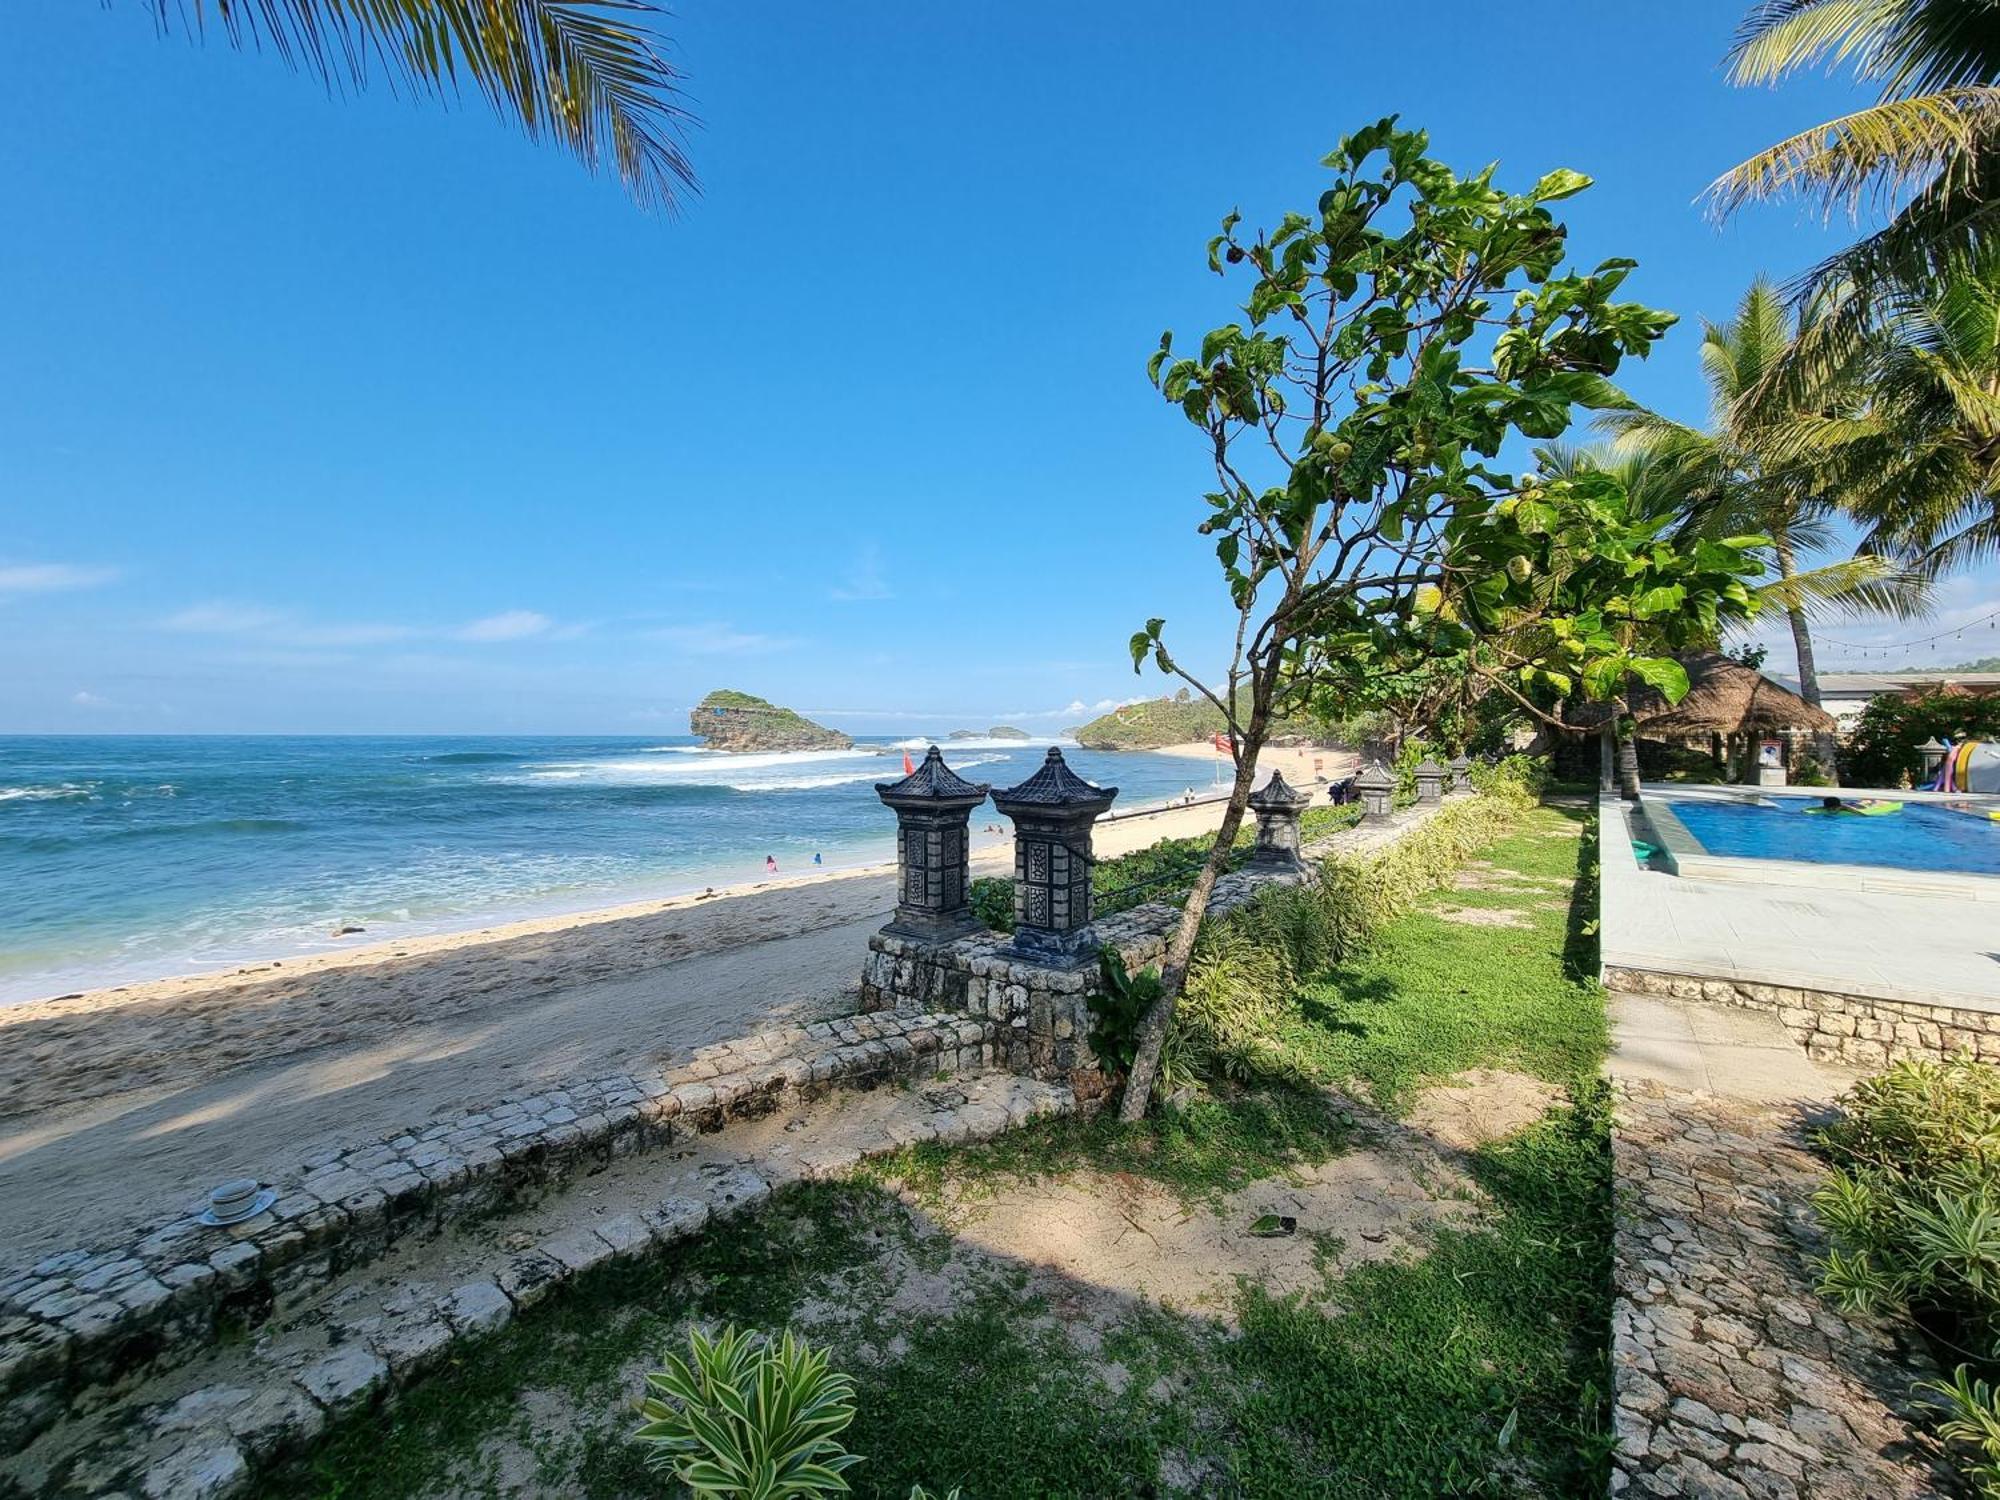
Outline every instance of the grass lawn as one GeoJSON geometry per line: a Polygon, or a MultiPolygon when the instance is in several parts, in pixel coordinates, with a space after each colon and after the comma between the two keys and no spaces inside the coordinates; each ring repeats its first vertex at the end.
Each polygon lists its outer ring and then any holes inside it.
{"type": "Polygon", "coordinates": [[[1565,1100],[1519,1134],[1477,1148],[1462,1165],[1472,1208],[1424,1234],[1415,1250],[1350,1263],[1337,1242],[1310,1246],[1318,1281],[1281,1295],[1245,1282],[1228,1316],[1192,1315],[971,1245],[954,1214],[973,1211],[982,1191],[1096,1174],[1207,1213],[1243,1185],[1372,1149],[1369,1121],[1352,1121],[1330,1095],[1294,1084],[1221,1091],[1142,1126],[1054,1121],[972,1149],[919,1148],[846,1182],[790,1189],[755,1214],[653,1264],[607,1270],[528,1314],[378,1415],[347,1419],[314,1456],[267,1485],[267,1493],[353,1497],[484,1494],[637,1495],[673,1492],[627,1440],[639,1374],[694,1321],[801,1328],[857,1378],[859,1415],[843,1441],[868,1460],[847,1474],[857,1494],[904,1497],[913,1481],[975,1497],[1078,1495],[1404,1496],[1601,1493],[1608,1453],[1602,1418],[1609,1299],[1609,1170],[1604,1102],[1593,1075],[1606,1043],[1602,996],[1580,973],[1590,915],[1571,898],[1595,856],[1574,812],[1541,808],[1483,853],[1465,888],[1432,894],[1360,958],[1305,985],[1281,1038],[1301,1072],[1399,1113],[1432,1081],[1476,1066],[1530,1073],[1568,1090],[1565,1100]]]}

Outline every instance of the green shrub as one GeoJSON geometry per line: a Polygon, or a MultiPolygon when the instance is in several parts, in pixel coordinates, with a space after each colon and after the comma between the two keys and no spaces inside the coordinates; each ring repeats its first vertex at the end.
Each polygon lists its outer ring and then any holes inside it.
{"type": "Polygon", "coordinates": [[[1305,809],[1301,816],[1301,839],[1310,842],[1358,825],[1363,815],[1363,808],[1357,802],[1338,806],[1327,804],[1311,806],[1305,809]]]}
{"type": "Polygon", "coordinates": [[[1431,748],[1423,739],[1411,738],[1402,742],[1389,768],[1394,776],[1396,783],[1392,799],[1395,806],[1401,807],[1413,804],[1417,799],[1416,768],[1431,752],[1431,748]]]}
{"type": "Polygon", "coordinates": [[[1270,1039],[1289,1004],[1296,975],[1283,946],[1238,914],[1204,924],[1190,961],[1174,1023],[1180,1032],[1185,1067],[1244,1081],[1266,1069],[1270,1039]]]}
{"type": "Polygon", "coordinates": [[[1903,785],[1907,777],[1921,773],[1922,759],[1917,746],[1933,738],[1954,742],[1968,738],[1987,740],[2000,739],[2000,695],[1980,696],[1935,691],[1911,697],[1884,694],[1872,699],[1864,709],[1842,756],[1849,785],[1891,787],[1903,785]]]}
{"type": "Polygon", "coordinates": [[[1128,974],[1121,953],[1106,947],[1100,954],[1101,990],[1086,997],[1086,1006],[1096,1020],[1088,1040],[1094,1054],[1107,1072],[1121,1075],[1129,1072],[1136,1053],[1138,1032],[1143,1019],[1162,992],[1160,971],[1150,967],[1135,976],[1128,974]]]}
{"type": "Polygon", "coordinates": [[[1001,877],[982,877],[972,880],[969,891],[969,903],[973,912],[988,928],[998,932],[1011,933],[1015,926],[1013,880],[1001,877]]]}
{"type": "Polygon", "coordinates": [[[1828,767],[1815,755],[1808,753],[1802,755],[1790,778],[1793,784],[1803,786],[1831,786],[1836,783],[1828,767]]]}
{"type": "Polygon", "coordinates": [[[1812,1200],[1832,1239],[1822,1266],[1821,1292],[1850,1309],[1899,1313],[1913,1318],[1956,1369],[1951,1382],[1930,1382],[1930,1391],[1949,1415],[1939,1429],[1948,1438],[1972,1446],[1980,1455],[1966,1469],[1987,1496],[2000,1496],[2000,1411],[1989,1379],[2000,1367],[2000,1071],[1962,1056],[1945,1062],[1904,1061],[1859,1084],[1841,1100],[1842,1116],[1816,1136],[1835,1170],[1812,1200]]]}
{"type": "Polygon", "coordinates": [[[650,1462],[668,1471],[700,1497],[815,1497],[849,1491],[841,1472],[862,1459],[845,1451],[835,1438],[854,1420],[853,1381],[830,1368],[827,1358],[788,1330],[777,1344],[732,1327],[712,1339],[697,1329],[690,1334],[690,1358],[668,1355],[664,1367],[646,1376],[649,1393],[639,1407],[644,1424],[634,1436],[651,1447],[650,1462]]]}
{"type": "Polygon", "coordinates": [[[1475,790],[1487,795],[1501,797],[1519,803],[1538,800],[1554,776],[1549,758],[1514,754],[1493,763],[1475,762],[1470,766],[1469,777],[1475,790]]]}

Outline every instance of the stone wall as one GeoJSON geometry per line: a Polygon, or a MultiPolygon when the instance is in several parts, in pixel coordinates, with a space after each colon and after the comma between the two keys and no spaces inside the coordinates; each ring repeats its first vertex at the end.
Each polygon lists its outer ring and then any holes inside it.
{"type": "Polygon", "coordinates": [[[233,1330],[257,1326],[348,1270],[371,1263],[400,1241],[433,1234],[448,1220],[507,1207],[624,1156],[768,1112],[785,1100],[943,1070],[974,1070],[994,1064],[997,1027],[968,1015],[902,1014],[844,1018],[775,1030],[701,1049],[685,1064],[664,1072],[615,1075],[515,1098],[375,1142],[307,1155],[267,1213],[222,1229],[191,1216],[136,1232],[127,1243],[72,1249],[0,1278],[0,1454],[13,1452],[63,1416],[81,1396],[180,1364],[233,1330]]]}
{"type": "Polygon", "coordinates": [[[1619,967],[1606,967],[1603,980],[1609,990],[1691,1000],[1774,1012],[1795,1040],[1814,1060],[1869,1070],[1906,1058],[1940,1058],[1962,1052],[1987,1062],[2000,1063],[2000,1013],[1736,980],[1709,978],[1619,967]]]}
{"type": "MultiPolygon", "coordinates": [[[[986,1022],[993,1028],[995,1062],[1013,1071],[1070,1085],[1082,1106],[1101,1101],[1110,1086],[1088,1043],[1092,1022],[1086,1001],[1100,987],[1097,961],[1073,968],[1053,967],[1022,959],[1011,953],[1009,935],[983,931],[939,946],[879,933],[871,937],[861,985],[863,1013],[958,1012],[986,1022]]],[[[1181,907],[1154,901],[1093,923],[1101,947],[1118,951],[1131,973],[1162,960],[1181,907]]],[[[1242,870],[1219,878],[1208,908],[1213,915],[1239,907],[1267,883],[1297,883],[1299,876],[1242,870]]]]}

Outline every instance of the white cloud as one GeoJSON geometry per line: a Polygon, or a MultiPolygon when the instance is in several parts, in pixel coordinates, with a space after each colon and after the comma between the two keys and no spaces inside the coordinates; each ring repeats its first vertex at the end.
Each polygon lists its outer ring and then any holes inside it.
{"type": "Polygon", "coordinates": [[[850,602],[887,599],[894,596],[883,574],[881,551],[877,544],[871,543],[865,546],[841,583],[829,589],[828,597],[835,602],[850,602]]]}
{"type": "Polygon", "coordinates": [[[161,626],[179,633],[242,636],[273,646],[322,650],[388,645],[425,638],[450,639],[476,643],[504,642],[548,634],[567,639],[573,627],[555,630],[549,617],[529,610],[515,610],[484,617],[452,629],[437,629],[390,622],[313,622],[294,613],[257,605],[215,601],[191,606],[163,619],[161,626]]]}
{"type": "Polygon", "coordinates": [[[266,629],[281,623],[283,617],[275,612],[258,607],[217,602],[191,606],[167,618],[161,623],[165,629],[182,632],[225,634],[246,633],[266,629]]]}
{"type": "Polygon", "coordinates": [[[86,690],[78,690],[73,696],[71,701],[79,707],[94,708],[109,706],[109,700],[99,695],[86,690]]]}
{"type": "Polygon", "coordinates": [[[413,627],[384,623],[357,623],[349,624],[287,626],[273,633],[273,639],[289,644],[312,647],[349,647],[385,644],[411,639],[424,633],[413,627]]]}
{"type": "Polygon", "coordinates": [[[517,640],[540,635],[550,630],[553,622],[546,616],[535,611],[518,609],[500,613],[470,622],[455,632],[458,639],[471,642],[500,642],[517,640]]]}
{"type": "Polygon", "coordinates": [[[93,587],[109,582],[119,576],[116,568],[60,563],[0,565],[0,595],[55,592],[93,587]]]}
{"type": "Polygon", "coordinates": [[[789,649],[794,643],[791,639],[752,632],[740,631],[726,624],[705,623],[661,628],[647,633],[648,637],[667,643],[690,655],[738,655],[765,654],[789,649]]]}

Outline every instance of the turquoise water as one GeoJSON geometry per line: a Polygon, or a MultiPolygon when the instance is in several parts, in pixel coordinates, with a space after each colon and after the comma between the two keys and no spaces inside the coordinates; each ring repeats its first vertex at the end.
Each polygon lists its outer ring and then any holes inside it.
{"type": "Polygon", "coordinates": [[[1876,816],[1807,813],[1815,803],[1805,798],[1772,798],[1769,805],[1707,800],[1672,800],[1673,813],[1709,854],[1717,856],[1879,866],[1920,871],[2000,874],[2000,824],[1986,818],[1983,810],[1964,805],[1906,803],[1899,812],[1876,816]]]}
{"type": "MultiPolygon", "coordinates": [[[[547,913],[579,910],[764,878],[766,854],[778,859],[780,874],[861,864],[893,857],[893,820],[870,785],[901,776],[901,750],[885,743],[842,752],[724,755],[698,749],[691,737],[641,738],[0,737],[0,1002],[547,913]],[[360,925],[366,933],[334,940],[333,928],[360,925]]],[[[1119,809],[1207,786],[1208,766],[1149,753],[1104,754],[1064,748],[1079,775],[1121,787],[1119,809]]],[[[971,741],[948,747],[947,759],[971,778],[1006,787],[1028,776],[1046,753],[1046,743],[971,741]]],[[[1002,822],[988,804],[973,822],[1002,822]]]]}

